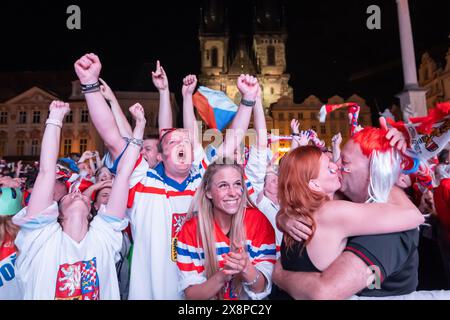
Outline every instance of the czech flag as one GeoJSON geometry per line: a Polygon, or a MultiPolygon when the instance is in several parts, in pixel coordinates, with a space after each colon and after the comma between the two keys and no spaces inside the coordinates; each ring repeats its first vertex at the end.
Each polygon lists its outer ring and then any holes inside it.
{"type": "Polygon", "coordinates": [[[206,87],[201,86],[193,97],[193,102],[200,116],[209,128],[216,129],[221,131],[228,126],[228,125],[233,119],[237,113],[238,107],[224,92],[210,89],[206,87]]]}

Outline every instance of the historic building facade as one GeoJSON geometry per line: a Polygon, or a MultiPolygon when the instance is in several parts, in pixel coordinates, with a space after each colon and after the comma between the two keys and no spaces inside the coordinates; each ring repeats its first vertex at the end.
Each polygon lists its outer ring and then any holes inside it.
{"type": "Polygon", "coordinates": [[[450,47],[446,56],[446,62],[444,67],[438,67],[438,65],[428,52],[422,55],[421,62],[419,69],[419,82],[420,86],[427,90],[427,109],[434,108],[437,102],[450,101],[450,47]]]}
{"type": "MultiPolygon", "coordinates": [[[[240,95],[236,86],[236,81],[240,74],[249,74],[256,75],[261,85],[263,94],[263,103],[266,113],[266,120],[268,129],[280,129],[280,134],[287,135],[291,134],[290,125],[292,119],[296,118],[300,121],[302,129],[314,128],[319,135],[329,146],[333,133],[341,132],[345,142],[348,138],[349,132],[348,117],[345,110],[335,112],[330,115],[326,124],[320,124],[318,118],[319,111],[323,104],[330,103],[357,102],[361,105],[360,121],[361,125],[371,125],[371,112],[364,99],[354,94],[347,99],[335,96],[324,102],[312,95],[301,103],[295,103],[293,99],[293,88],[289,86],[290,75],[286,72],[287,66],[286,53],[287,33],[285,7],[279,1],[267,0],[259,0],[255,2],[253,17],[253,35],[249,37],[230,34],[230,29],[228,25],[228,13],[225,1],[215,0],[205,0],[200,12],[199,34],[201,57],[201,65],[200,84],[216,90],[220,90],[224,92],[238,104],[240,100],[240,95]]],[[[280,153],[287,151],[290,146],[290,142],[280,142],[280,153]]]]}
{"type": "MultiPolygon", "coordinates": [[[[50,103],[54,100],[63,100],[70,103],[71,111],[66,117],[62,131],[60,151],[60,156],[66,156],[72,153],[82,153],[87,150],[99,150],[102,154],[105,150],[103,143],[91,121],[86,103],[80,89],[79,81],[73,81],[72,86],[72,92],[70,97],[63,97],[37,87],[33,87],[17,96],[0,103],[0,156],[17,159],[37,159],[40,154],[41,143],[50,103]]],[[[131,117],[128,111],[130,106],[138,102],[142,104],[145,110],[147,121],[146,135],[158,133],[157,117],[159,108],[159,92],[120,92],[115,93],[118,100],[127,118],[131,122],[131,117]]],[[[176,124],[177,106],[174,95],[171,95],[174,121],[176,124]]]]}

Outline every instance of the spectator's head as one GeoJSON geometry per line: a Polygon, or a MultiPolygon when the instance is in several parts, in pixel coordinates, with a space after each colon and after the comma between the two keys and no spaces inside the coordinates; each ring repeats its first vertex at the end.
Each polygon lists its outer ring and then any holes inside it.
{"type": "Polygon", "coordinates": [[[390,146],[390,142],[386,137],[386,130],[370,127],[366,127],[361,131],[354,135],[344,147],[341,152],[342,168],[342,182],[341,191],[351,200],[355,202],[362,203],[369,200],[377,202],[386,202],[393,186],[397,182],[400,172],[401,158],[399,152],[390,146]]]}
{"type": "Polygon", "coordinates": [[[0,244],[2,244],[6,236],[9,236],[11,240],[14,240],[19,230],[19,227],[12,223],[12,217],[19,212],[22,208],[22,194],[19,188],[0,188],[0,244]]]}
{"type": "Polygon", "coordinates": [[[108,203],[112,188],[108,187],[104,187],[95,193],[94,206],[97,212],[99,210],[101,205],[105,205],[108,203]]]}
{"type": "Polygon", "coordinates": [[[141,152],[141,154],[147,162],[148,163],[150,168],[154,168],[160,161],[161,163],[161,153],[158,151],[159,137],[158,135],[148,135],[144,141],[143,148],[141,152]]]}
{"type": "Polygon", "coordinates": [[[161,137],[159,144],[159,152],[161,152],[162,161],[164,165],[166,173],[173,176],[188,176],[192,165],[194,155],[193,154],[193,147],[191,138],[188,130],[182,129],[165,129],[167,130],[162,130],[161,137]]]}
{"type": "Polygon", "coordinates": [[[96,178],[95,182],[98,182],[112,180],[113,176],[109,169],[105,166],[101,166],[97,171],[95,177],[96,178]]]}
{"type": "Polygon", "coordinates": [[[231,220],[230,237],[230,242],[233,247],[238,245],[243,247],[245,239],[244,224],[244,215],[246,206],[253,206],[248,198],[247,190],[245,186],[242,167],[228,159],[223,159],[223,162],[216,162],[210,165],[206,171],[189,210],[189,217],[197,212],[198,222],[198,227],[205,256],[205,272],[208,279],[218,271],[218,267],[216,259],[216,242],[214,232],[215,221],[231,220]]]}
{"type": "MultiPolygon", "coordinates": [[[[280,212],[283,212],[292,217],[302,217],[311,223],[313,232],[315,231],[314,212],[325,202],[333,198],[336,191],[338,191],[341,185],[339,180],[338,167],[318,148],[314,146],[304,146],[295,149],[283,157],[283,161],[280,167],[278,194],[280,205],[280,212]]],[[[285,234],[287,247],[291,247],[295,241],[285,234]]]]}
{"type": "Polygon", "coordinates": [[[89,223],[92,219],[91,210],[91,202],[89,198],[81,193],[77,188],[72,192],[67,194],[61,198],[58,202],[59,212],[59,216],[58,220],[64,229],[64,223],[66,220],[77,219],[86,219],[89,223]]]}
{"type": "Polygon", "coordinates": [[[94,175],[93,174],[93,172],[89,164],[85,162],[80,162],[76,165],[78,166],[80,176],[84,177],[89,175],[90,176],[94,175]]]}

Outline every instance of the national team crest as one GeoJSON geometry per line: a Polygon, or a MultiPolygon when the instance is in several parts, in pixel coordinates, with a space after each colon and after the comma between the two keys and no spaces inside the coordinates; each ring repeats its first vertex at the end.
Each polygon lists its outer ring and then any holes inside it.
{"type": "Polygon", "coordinates": [[[171,251],[171,257],[173,262],[177,262],[177,243],[178,235],[186,219],[186,214],[184,213],[182,214],[173,214],[172,217],[172,233],[171,240],[172,238],[171,244],[172,242],[171,251]]]}
{"type": "Polygon", "coordinates": [[[55,300],[99,300],[99,282],[96,263],[96,258],[91,259],[93,260],[79,262],[72,264],[67,264],[61,265],[58,272],[56,288],[55,300]]]}

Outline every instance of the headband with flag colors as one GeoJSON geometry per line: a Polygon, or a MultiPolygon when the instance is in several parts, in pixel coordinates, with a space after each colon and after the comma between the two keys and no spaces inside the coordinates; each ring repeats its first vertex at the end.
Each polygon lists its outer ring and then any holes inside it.
{"type": "Polygon", "coordinates": [[[221,131],[228,126],[235,116],[238,110],[238,107],[224,92],[210,89],[206,87],[201,86],[193,96],[193,103],[204,122],[212,129],[217,129],[221,131]]]}
{"type": "Polygon", "coordinates": [[[340,104],[331,104],[325,105],[320,109],[319,118],[319,119],[321,123],[325,123],[327,114],[339,109],[347,107],[348,109],[348,113],[350,125],[350,136],[353,136],[356,132],[356,130],[358,126],[358,119],[360,110],[360,106],[356,103],[350,102],[346,103],[340,104]]]}

